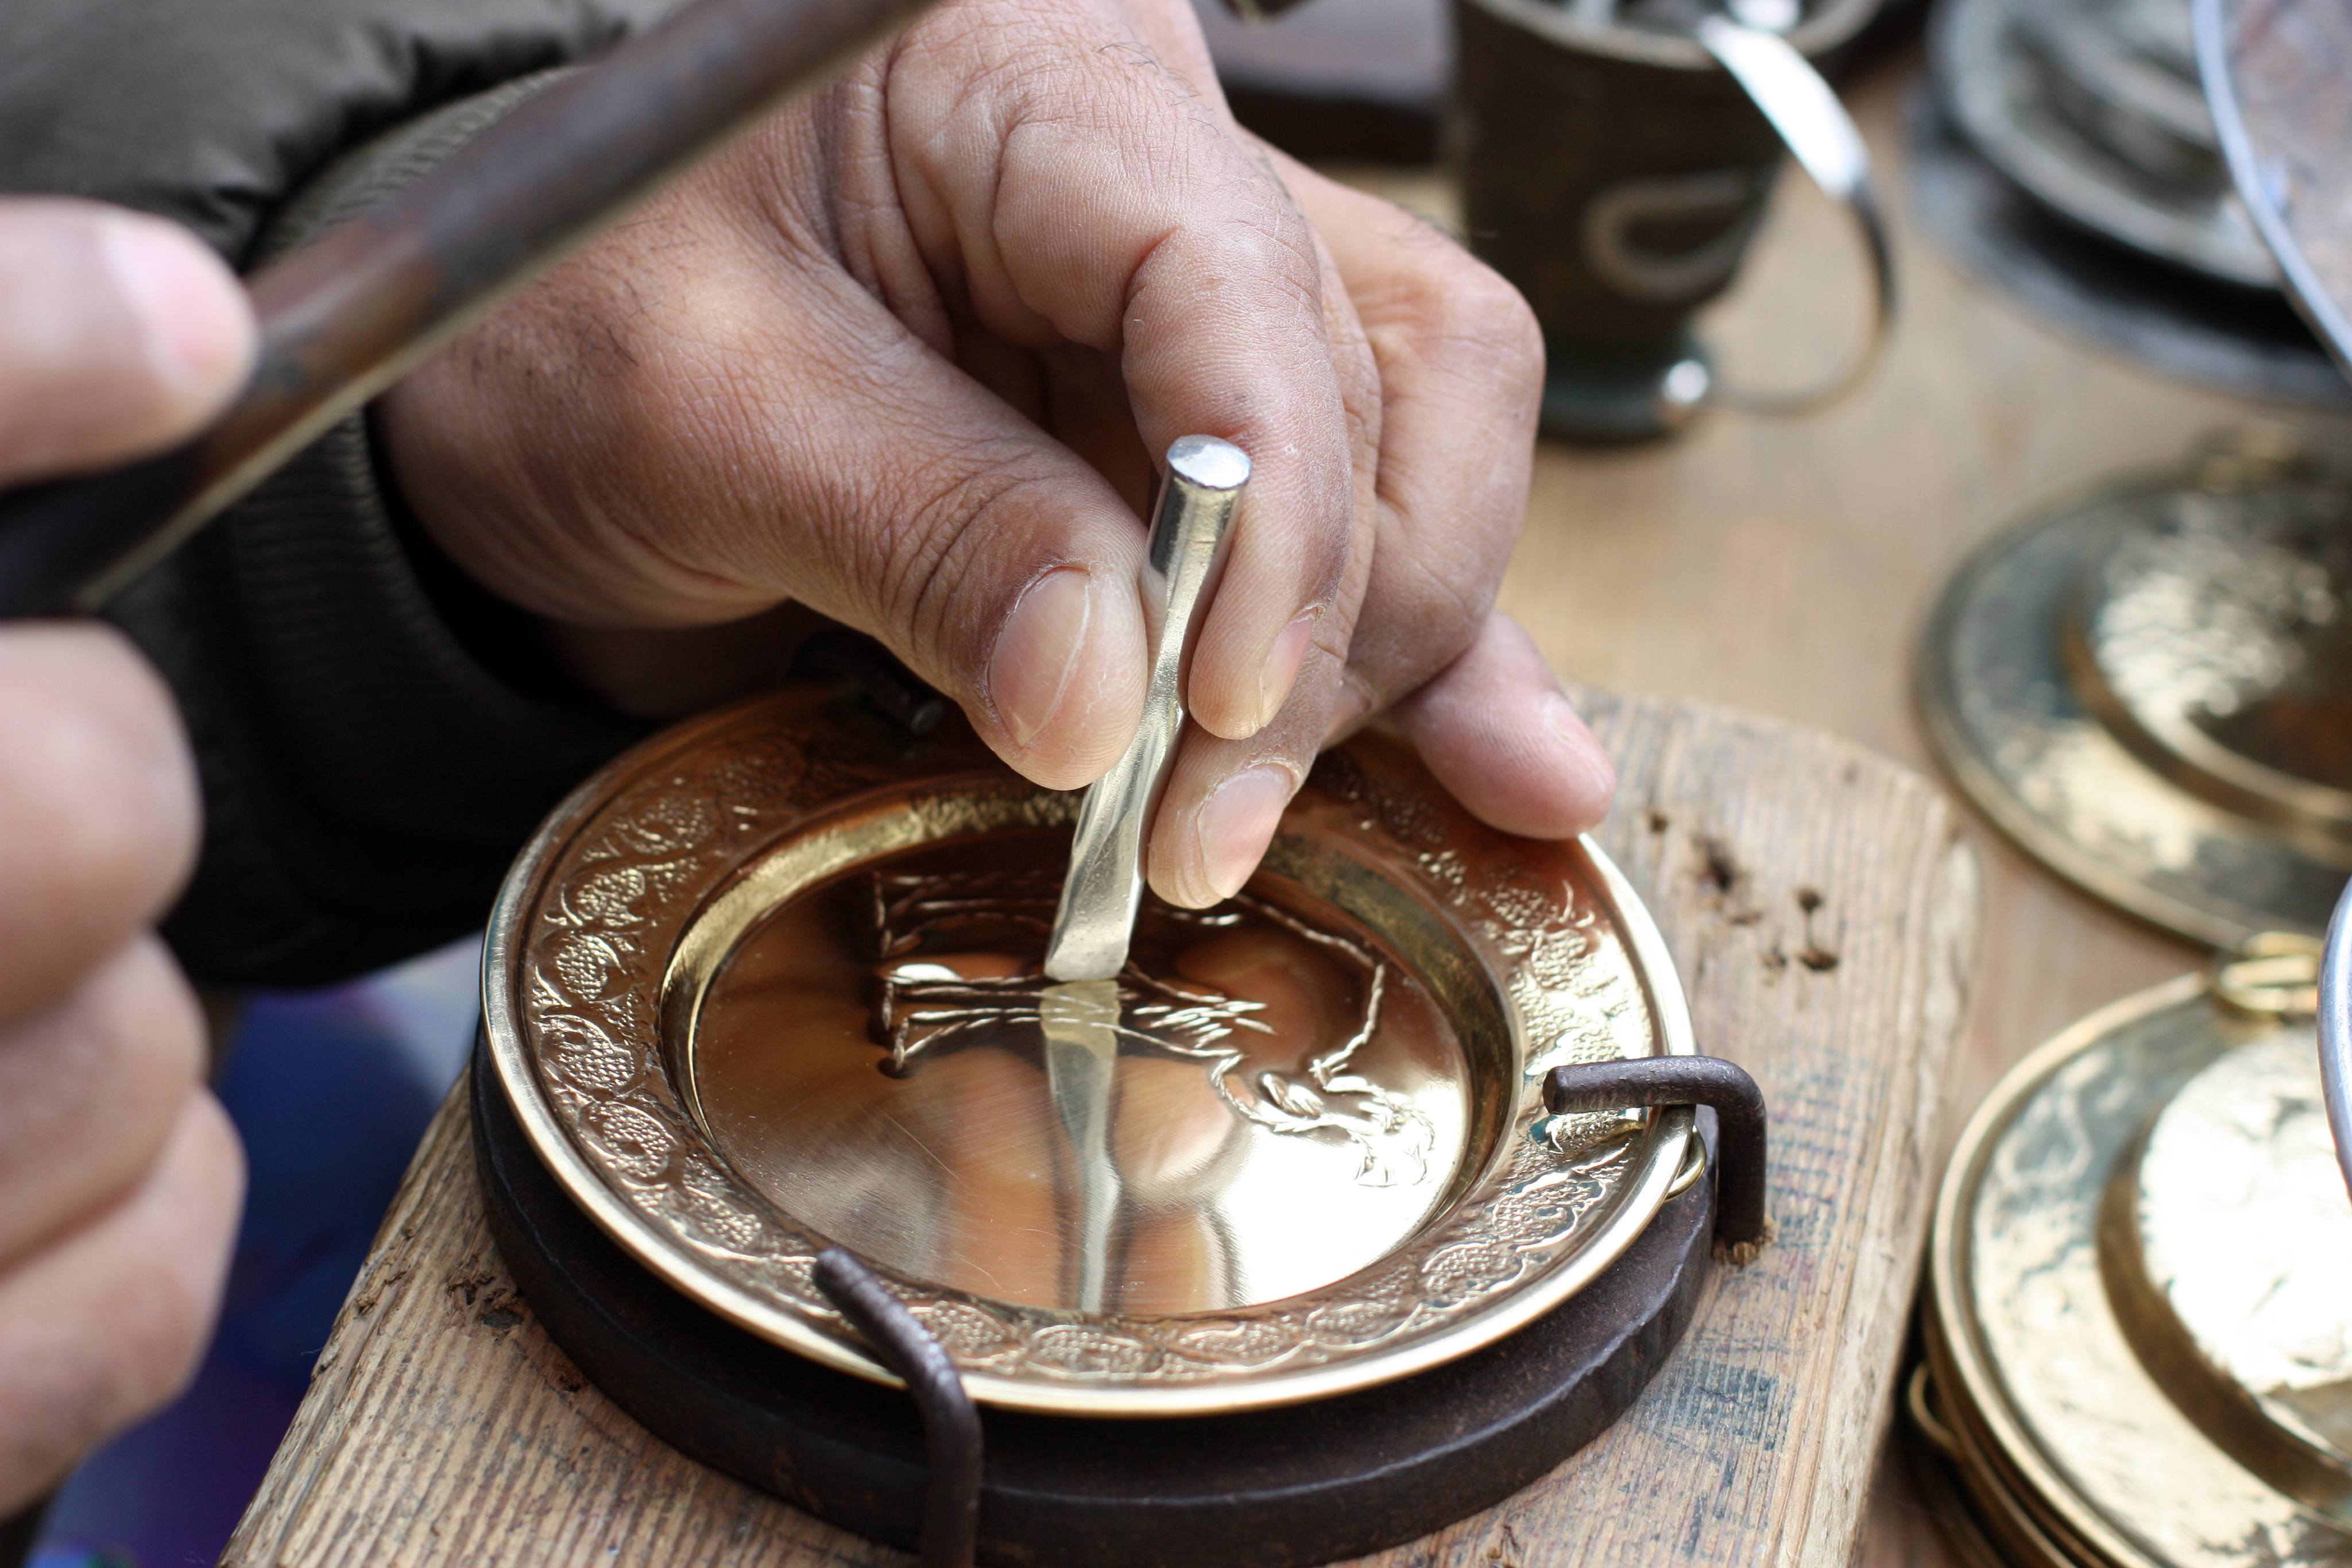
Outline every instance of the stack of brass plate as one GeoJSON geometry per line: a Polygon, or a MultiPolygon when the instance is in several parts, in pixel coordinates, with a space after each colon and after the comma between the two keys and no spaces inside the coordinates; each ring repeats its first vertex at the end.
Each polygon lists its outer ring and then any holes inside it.
{"type": "Polygon", "coordinates": [[[2339,406],[2352,400],[2352,387],[2289,301],[2260,228],[2260,205],[2238,194],[2222,152],[2231,131],[2209,110],[2191,50],[2191,0],[1947,0],[1935,8],[1929,56],[1934,91],[1914,97],[1906,168],[1916,213],[1930,235],[2057,329],[2128,356],[2164,373],[2260,399],[2339,406]]]}
{"type": "Polygon", "coordinates": [[[1949,585],[1922,637],[1916,672],[1917,698],[1929,741],[1958,784],[1994,821],[2052,870],[2142,918],[2203,944],[2232,949],[2261,930],[2321,933],[2352,864],[2352,474],[2299,450],[2283,432],[2255,430],[2216,441],[2175,467],[2119,477],[2053,501],[1982,547],[1949,585]]]}
{"type": "Polygon", "coordinates": [[[1919,1477],[1964,1554],[1979,1563],[2130,1568],[2307,1568],[2352,1563],[2352,1212],[2327,1127],[2315,1047],[2315,946],[2303,939],[2270,937],[2211,977],[2193,974],[2118,1003],[2084,1020],[2024,1061],[1996,1090],[1965,1132],[1940,1191],[1922,1309],[1924,1357],[1910,1384],[1909,1414],[1919,1477]]]}
{"type": "Polygon", "coordinates": [[[1975,146],[2002,172],[2051,210],[2098,235],[2211,278],[2258,289],[2276,287],[2277,269],[2232,189],[2192,58],[2189,0],[1956,0],[1938,8],[1932,47],[1937,83],[1952,115],[1975,146]]]}

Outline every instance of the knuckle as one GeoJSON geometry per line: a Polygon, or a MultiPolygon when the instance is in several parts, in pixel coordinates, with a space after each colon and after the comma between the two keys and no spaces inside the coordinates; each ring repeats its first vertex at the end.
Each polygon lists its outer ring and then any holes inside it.
{"type": "Polygon", "coordinates": [[[0,909],[0,943],[16,961],[0,970],[0,998],[24,1002],[5,968],[38,968],[44,957],[71,966],[55,980],[69,980],[156,914],[184,877],[197,841],[197,806],[192,762],[162,683],[119,635],[100,628],[44,629],[0,635],[0,880],[14,894],[0,909]]]}
{"type": "Polygon", "coordinates": [[[163,1190],[135,1201],[152,1204],[130,1239],[134,1255],[123,1266],[136,1274],[137,1288],[110,1311],[121,1311],[115,1339],[127,1373],[119,1410],[133,1416],[172,1395],[191,1375],[210,1334],[236,1219],[243,1183],[243,1156],[226,1113],[207,1092],[191,1096],[150,1182],[163,1190]]]}
{"type": "Polygon", "coordinates": [[[68,1375],[77,1371],[81,1387],[63,1401],[86,1410],[83,1444],[129,1423],[168,1401],[193,1372],[204,1348],[209,1301],[192,1285],[197,1270],[179,1255],[195,1249],[194,1241],[180,1238],[155,1238],[154,1244],[123,1264],[114,1279],[121,1297],[102,1313],[77,1321],[68,1331],[77,1342],[64,1348],[68,1375]]]}
{"type": "Polygon", "coordinates": [[[199,1083],[205,1057],[205,1025],[195,998],[156,938],[144,935],[65,999],[0,1036],[0,1190],[11,1195],[0,1207],[0,1258],[121,1196],[152,1165],[199,1083]]]}
{"type": "Polygon", "coordinates": [[[225,1115],[208,1098],[185,1112],[174,1143],[127,1204],[26,1270],[0,1280],[0,1406],[12,1418],[0,1426],[0,1497],[36,1490],[96,1441],[161,1406],[186,1383],[200,1356],[212,1322],[236,1206],[239,1160],[225,1115]]]}
{"type": "Polygon", "coordinates": [[[927,645],[934,645],[945,631],[960,573],[955,570],[991,530],[988,520],[1010,512],[1038,483],[1024,471],[1019,452],[958,447],[931,452],[886,480],[875,510],[873,537],[878,610],[895,625],[927,645]]]}
{"type": "Polygon", "coordinates": [[[1537,319],[1524,297],[1496,272],[1463,252],[1442,252],[1433,275],[1417,293],[1415,318],[1416,331],[1432,354],[1460,374],[1475,376],[1480,381],[1528,392],[1540,386],[1543,364],[1542,337],[1537,319]]]}
{"type": "Polygon", "coordinates": [[[1499,581],[1499,567],[1465,557],[1443,560],[1425,554],[1400,559],[1397,552],[1383,552],[1365,618],[1347,650],[1350,674],[1383,703],[1403,696],[1459,659],[1475,645],[1499,581]]]}
{"type": "Polygon", "coordinates": [[[122,316],[103,295],[101,247],[105,219],[99,210],[58,202],[11,204],[0,226],[0,470],[37,473],[124,443],[138,444],[160,425],[170,402],[122,316]]]}
{"type": "Polygon", "coordinates": [[[184,873],[196,841],[194,774],[175,714],[158,677],[119,635],[91,628],[37,632],[0,644],[0,732],[9,743],[0,749],[0,813],[19,820],[0,855],[20,851],[37,855],[60,894],[105,902],[129,897],[144,915],[184,873]]]}
{"type": "Polygon", "coordinates": [[[103,1406],[110,1411],[110,1425],[130,1421],[166,1402],[191,1376],[205,1349],[213,1307],[208,1268],[213,1238],[160,1238],[155,1248],[138,1261],[127,1294],[131,1298],[110,1326],[113,1375],[103,1406]]]}

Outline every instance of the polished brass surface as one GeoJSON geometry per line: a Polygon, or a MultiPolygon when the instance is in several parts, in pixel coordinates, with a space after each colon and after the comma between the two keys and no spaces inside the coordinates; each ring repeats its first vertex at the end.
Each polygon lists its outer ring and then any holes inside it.
{"type": "Polygon", "coordinates": [[[1925,1438],[1910,1437],[1910,1475],[1921,1503],[1934,1521],[1954,1561],[1965,1568],[2078,1568],[2071,1560],[2056,1555],[2032,1555],[1995,1534],[1982,1510],[1967,1489],[1967,1481],[1957,1462],[1925,1446],[1925,1438]]]}
{"type": "Polygon", "coordinates": [[[2112,1177],[2100,1232],[2101,1256],[2121,1324],[2144,1361],[2207,1435],[2260,1477],[2343,1524],[2352,1524],[2352,1199],[2345,1192],[2325,1113],[2313,1031],[2307,1019],[2242,1044],[2193,1077],[2157,1118],[2141,1157],[2112,1177]]]}
{"type": "Polygon", "coordinates": [[[2255,1220],[2261,1203],[2244,1184],[2283,1101],[2255,1103],[2269,1079],[2257,1071],[2227,1097],[2216,1086],[2313,1047],[2309,1024],[2217,1005],[2210,977],[2195,974],[2126,999],[2088,1018],[2035,1053],[2005,1078],[1966,1130],[1940,1192],[1929,1257],[1927,1347],[1941,1415],[1960,1444],[1964,1479],[1987,1528],[2012,1539],[2019,1559],[2134,1567],[2336,1568],[2352,1563],[2352,1541],[2234,1460],[2183,1406],[2197,1402],[2168,1364],[2142,1355],[2144,1319],[2126,1325],[2112,1292],[2118,1245],[2137,1249],[2152,1232],[2165,1249],[2141,1265],[2150,1281],[2180,1285],[2176,1300],[2194,1305],[2177,1334],[2218,1365],[2232,1355],[2249,1368],[2296,1344],[2311,1316],[2282,1306],[2282,1334],[2256,1343],[2257,1330],[2222,1324],[2214,1301],[2238,1285],[2217,1273],[2262,1254],[2275,1267],[2287,1228],[2305,1219],[2307,1205],[2255,1220]],[[2181,1257],[2210,1236],[2213,1203],[2234,1189],[2240,1200],[2233,1259],[2181,1257]],[[2119,1173],[2128,1235],[2116,1236],[2119,1173]],[[2151,1201],[2168,1209],[2145,1229],[2151,1201]]]}
{"type": "Polygon", "coordinates": [[[2062,498],[1987,545],[1954,579],[1921,638],[1915,679],[1924,726],[1939,758],[1975,803],[2041,862],[2095,894],[2190,939],[2232,948],[2266,929],[2319,935],[2352,862],[2352,478],[2250,439],[2204,452],[2177,469],[2135,476],[2062,498]]]}
{"type": "Polygon", "coordinates": [[[2232,956],[2225,956],[2216,964],[2215,987],[2216,998],[2224,1005],[2248,1014],[2273,1019],[2312,1020],[2319,1010],[2323,942],[2297,933],[2260,933],[2232,956]]]}
{"type": "Polygon", "coordinates": [[[1478,825],[1395,744],[1369,737],[1320,761],[1244,899],[1205,916],[1150,908],[1132,963],[1105,993],[1049,986],[1034,972],[1056,885],[1049,851],[1076,803],[1012,777],[958,724],[920,743],[854,709],[798,691],[719,712],[657,737],[593,779],[541,829],[503,891],[486,946],[485,1015],[494,1065],[534,1146],[583,1210],[661,1278],[732,1322],[830,1364],[887,1381],[809,1279],[814,1252],[838,1239],[866,1252],[988,1404],[1065,1414],[1151,1415],[1261,1407],[1363,1386],[1440,1364],[1514,1330],[1581,1290],[1640,1232],[1685,1167],[1690,1113],[1546,1116],[1542,1075],[1560,1062],[1694,1049],[1672,961],[1630,888],[1590,843],[1517,841],[1478,825]]]}
{"type": "Polygon", "coordinates": [[[2352,842],[2352,619],[2344,598],[2352,589],[2352,487],[2284,469],[2276,483],[2186,486],[2156,499],[2116,535],[2107,554],[2081,573],[2062,629],[2069,672],[2095,711],[2132,747],[2182,787],[2308,842],[2313,854],[2343,858],[2352,842]]]}
{"type": "Polygon", "coordinates": [[[748,935],[713,984],[691,1051],[695,1088],[717,1146],[747,1181],[794,1218],[898,1275],[1014,1303],[1066,1311],[1175,1313],[1247,1307],[1327,1285],[1373,1264],[1408,1239],[1444,1197],[1475,1144],[1492,1144],[1508,1108],[1494,1093],[1473,1104],[1471,1063],[1432,997],[1367,937],[1247,896],[1209,913],[1148,904],[1119,980],[1049,984],[1039,966],[1066,841],[1034,833],[899,857],[794,901],[748,935]]]}
{"type": "Polygon", "coordinates": [[[2105,1568],[2095,1560],[2074,1555],[2059,1546],[1981,1458],[1981,1438],[1953,1418],[1935,1381],[1933,1366],[1924,1359],[1914,1365],[1906,1384],[1902,1415],[1907,1426],[1912,1473],[1944,1537],[1968,1568],[2105,1568]]]}

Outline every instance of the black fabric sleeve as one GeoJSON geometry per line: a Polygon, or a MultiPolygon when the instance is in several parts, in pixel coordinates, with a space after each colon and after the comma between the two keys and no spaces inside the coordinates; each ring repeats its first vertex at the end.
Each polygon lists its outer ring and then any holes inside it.
{"type": "MultiPolygon", "coordinates": [[[[348,420],[121,596],[108,612],[163,669],[184,716],[205,789],[206,829],[201,867],[164,932],[195,978],[222,984],[307,985],[341,978],[401,958],[479,925],[510,856],[561,794],[644,729],[572,694],[534,662],[530,623],[436,557],[380,478],[362,415],[348,420]]],[[[241,264],[265,260],[417,175],[544,83],[529,72],[597,47],[663,5],[631,0],[9,0],[0,6],[0,188],[87,194],[179,218],[241,264]]]]}
{"type": "Polygon", "coordinates": [[[585,58],[667,10],[674,0],[7,0],[0,5],[0,190],[81,195],[149,211],[186,224],[233,263],[243,264],[270,215],[331,160],[399,123],[530,73],[585,58]]]}

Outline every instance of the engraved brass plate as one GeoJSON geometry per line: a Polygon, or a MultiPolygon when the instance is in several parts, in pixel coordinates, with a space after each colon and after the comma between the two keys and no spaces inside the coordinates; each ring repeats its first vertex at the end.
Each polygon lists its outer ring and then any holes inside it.
{"type": "Polygon", "coordinates": [[[2280,1064],[2315,1051],[2312,1027],[2217,1007],[2208,977],[2194,974],[2126,999],[2081,1021],[2012,1070],[1968,1126],[1941,1189],[1930,1248],[1927,1329],[1934,1385],[1969,1487],[1985,1513],[2031,1560],[2148,1568],[2347,1568],[2352,1541],[2231,1457],[2196,1383],[2182,1379],[2178,1355],[2191,1353],[2267,1377],[2309,1322],[2245,1322],[2225,1330],[2201,1296],[2235,1289],[2221,1274],[2257,1253],[2277,1263],[2300,1209],[2274,1212],[2248,1197],[2233,1223],[2265,1233],[2237,1238],[2235,1259],[2208,1258],[2180,1275],[2177,1248],[2209,1221],[2259,1145],[2276,1155],[2278,1126],[2243,1125],[2215,1145],[2211,1121],[2271,1096],[2256,1121],[2277,1113],[2280,1064]],[[2118,1271],[2141,1275],[2141,1295],[2118,1301],[2118,1271]],[[2124,1260],[2152,1238],[2159,1250],[2124,1260]],[[2159,1331],[2147,1313],[2176,1318],[2159,1331]]]}
{"type": "Polygon", "coordinates": [[[2260,931],[2322,932],[2352,862],[2352,481],[2286,454],[2221,447],[2179,468],[2134,476],[2063,497],[1987,544],[1958,573],[1922,634],[1915,673],[1917,704],[1930,745],[1956,782],[1993,821],[2049,869],[2135,915],[2205,945],[2234,948],[2260,931]]]}
{"type": "Polygon", "coordinates": [[[1450,802],[1403,747],[1370,737],[1322,759],[1244,897],[1212,913],[1149,909],[1129,969],[1097,992],[1047,985],[1031,970],[1077,801],[1016,779],[961,727],[919,744],[856,709],[793,691],[693,720],[615,761],[553,815],[510,874],[488,934],[484,1007],[493,1063],[536,1149],[586,1213],[670,1285],[749,1330],[842,1370],[888,1382],[811,1281],[815,1252],[838,1242],[866,1258],[957,1360],[976,1399],[1006,1407],[1071,1414],[1165,1415],[1265,1407],[1354,1389],[1439,1364],[1522,1326],[1581,1290],[1646,1226],[1685,1163],[1688,1111],[1551,1118],[1540,1107],[1541,1075],[1558,1062],[1694,1050],[1672,961],[1635,896],[1591,843],[1534,843],[1486,830],[1450,802]]]}

